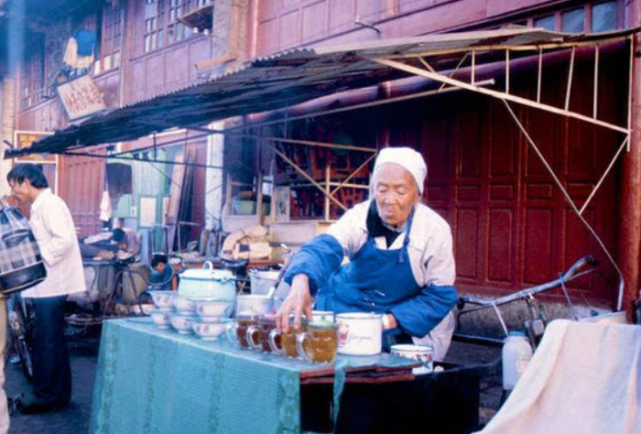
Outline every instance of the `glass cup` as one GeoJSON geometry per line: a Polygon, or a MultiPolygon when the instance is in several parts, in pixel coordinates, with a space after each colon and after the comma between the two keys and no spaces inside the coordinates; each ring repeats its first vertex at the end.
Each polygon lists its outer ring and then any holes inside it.
{"type": "Polygon", "coordinates": [[[233,343],[235,342],[240,349],[248,349],[250,348],[247,336],[248,336],[247,332],[249,328],[258,324],[259,316],[252,314],[242,314],[236,316],[236,323],[230,326],[227,332],[228,339],[233,343]]]}
{"type": "Polygon", "coordinates": [[[298,333],[307,331],[307,321],[305,317],[301,318],[301,327],[298,331],[293,328],[294,319],[293,314],[290,318],[290,326],[289,331],[285,333],[276,329],[271,330],[268,336],[269,338],[269,344],[273,353],[282,355],[289,358],[297,358],[300,356],[297,347],[297,340],[296,336],[298,333]]]}
{"type": "Polygon", "coordinates": [[[312,363],[330,363],[334,361],[336,356],[338,344],[337,335],[337,326],[334,322],[326,321],[314,321],[308,324],[308,330],[297,335],[297,350],[300,355],[312,363]]]}
{"type": "MultiPolygon", "coordinates": [[[[248,327],[246,338],[250,348],[254,350],[266,352],[272,352],[272,348],[269,341],[269,335],[272,330],[276,329],[275,315],[263,315],[258,320],[258,324],[248,327]]],[[[278,343],[280,349],[280,340],[278,343]]]]}

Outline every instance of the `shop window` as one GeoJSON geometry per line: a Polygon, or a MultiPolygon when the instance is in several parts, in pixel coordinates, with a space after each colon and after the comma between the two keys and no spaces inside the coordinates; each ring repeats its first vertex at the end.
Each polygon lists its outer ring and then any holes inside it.
{"type": "Polygon", "coordinates": [[[168,44],[178,42],[189,37],[192,33],[191,29],[185,26],[180,20],[183,15],[189,11],[191,3],[198,5],[203,0],[146,0],[145,11],[145,23],[144,52],[149,52],[168,44]]]}
{"type": "Polygon", "coordinates": [[[534,27],[538,28],[542,28],[547,30],[554,31],[555,29],[555,16],[553,15],[549,15],[547,16],[539,17],[534,20],[534,27]]]}
{"type": "Polygon", "coordinates": [[[44,99],[45,85],[45,60],[44,35],[38,34],[28,43],[29,49],[28,54],[22,68],[21,81],[21,98],[20,105],[23,109],[39,103],[44,99]]]}
{"type": "Polygon", "coordinates": [[[124,11],[120,3],[106,3],[103,8],[102,17],[99,55],[96,60],[95,73],[97,74],[120,66],[121,27],[123,19],[123,15],[124,11]]]}
{"type": "Polygon", "coordinates": [[[584,32],[585,28],[585,15],[584,8],[583,7],[571,10],[562,13],[562,32],[577,33],[584,32]]]}
{"type": "Polygon", "coordinates": [[[614,1],[607,2],[596,4],[592,7],[592,32],[601,32],[613,30],[617,28],[617,2],[614,1]]]}
{"type": "Polygon", "coordinates": [[[145,11],[145,18],[144,51],[145,53],[150,52],[158,48],[162,47],[163,43],[164,33],[163,31],[164,27],[163,23],[164,17],[164,0],[146,0],[145,11]]]}
{"type": "Polygon", "coordinates": [[[168,23],[167,31],[168,43],[176,42],[186,38],[191,34],[190,30],[179,20],[187,10],[189,5],[189,0],[169,0],[168,23]]]}

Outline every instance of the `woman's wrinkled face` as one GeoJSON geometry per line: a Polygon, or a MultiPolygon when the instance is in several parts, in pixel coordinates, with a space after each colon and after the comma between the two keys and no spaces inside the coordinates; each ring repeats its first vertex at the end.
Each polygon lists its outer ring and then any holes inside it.
{"type": "Polygon", "coordinates": [[[373,180],[373,195],[377,205],[379,217],[387,224],[394,227],[401,227],[406,223],[414,206],[420,199],[416,183],[412,175],[400,165],[392,163],[387,163],[379,167],[373,180]]]}

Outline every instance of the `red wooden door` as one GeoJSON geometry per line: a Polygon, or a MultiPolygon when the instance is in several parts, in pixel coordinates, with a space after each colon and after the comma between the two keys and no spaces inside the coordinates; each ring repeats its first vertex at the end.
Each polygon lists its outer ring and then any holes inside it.
{"type": "MultiPolygon", "coordinates": [[[[466,92],[460,92],[396,107],[389,123],[391,146],[408,145],[419,149],[428,160],[428,176],[424,200],[449,221],[454,236],[458,286],[464,291],[509,292],[554,279],[581,256],[592,254],[600,260],[603,274],[580,279],[572,284],[575,294],[606,303],[611,302],[615,292],[617,278],[597,244],[573,213],[532,149],[521,134],[502,102],[466,92]]],[[[621,136],[583,122],[570,120],[538,110],[512,105],[515,111],[579,208],[591,192],[622,140],[621,136]]],[[[608,247],[616,252],[618,192],[617,185],[619,174],[617,165],[583,215],[591,223],[608,247]]],[[[611,55],[602,65],[599,87],[599,117],[624,125],[626,88],[623,81],[607,80],[609,71],[622,67],[621,58],[611,55]]],[[[590,115],[592,108],[592,64],[577,64],[570,108],[590,115]]],[[[543,101],[564,106],[567,64],[546,70],[543,101]]],[[[519,95],[534,95],[536,79],[531,73],[512,76],[513,90],[519,95]]]]}
{"type": "Polygon", "coordinates": [[[99,219],[100,203],[104,187],[105,159],[100,158],[64,156],[60,158],[59,194],[65,201],[71,210],[76,228],[80,229],[80,235],[84,236],[99,232],[101,228],[101,223],[99,219]]]}

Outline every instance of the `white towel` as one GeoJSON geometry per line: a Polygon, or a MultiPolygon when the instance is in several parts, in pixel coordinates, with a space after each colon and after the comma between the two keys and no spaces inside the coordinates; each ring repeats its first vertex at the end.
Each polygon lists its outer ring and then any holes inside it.
{"type": "Polygon", "coordinates": [[[558,320],[549,325],[541,344],[508,400],[481,434],[637,434],[641,433],[641,373],[639,365],[641,361],[641,326],[600,323],[582,323],[558,320]]]}

